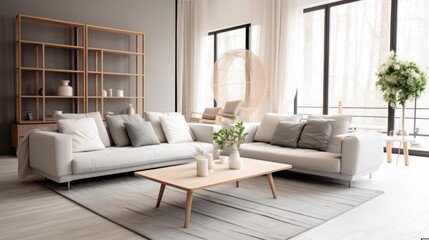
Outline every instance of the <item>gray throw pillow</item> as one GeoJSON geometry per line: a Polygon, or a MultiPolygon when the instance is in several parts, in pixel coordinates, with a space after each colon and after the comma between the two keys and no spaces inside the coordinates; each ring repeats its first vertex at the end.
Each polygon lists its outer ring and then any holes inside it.
{"type": "Polygon", "coordinates": [[[130,140],[126,131],[126,129],[124,123],[139,122],[143,122],[143,120],[141,116],[137,114],[133,114],[135,115],[109,115],[105,117],[108,128],[111,135],[114,143],[115,143],[115,146],[126,146],[130,145],[130,140]]]}
{"type": "Polygon", "coordinates": [[[155,145],[160,144],[160,143],[156,134],[150,122],[136,122],[132,123],[124,123],[127,132],[130,140],[133,147],[137,147],[149,145],[155,145]]]}
{"type": "Polygon", "coordinates": [[[298,141],[300,137],[302,131],[305,125],[305,123],[301,122],[300,123],[292,122],[280,121],[275,130],[275,132],[272,138],[271,143],[273,145],[283,146],[284,147],[297,148],[298,141]]]}
{"type": "Polygon", "coordinates": [[[307,120],[298,142],[298,147],[300,148],[313,149],[317,150],[326,151],[328,147],[330,138],[332,131],[332,125],[333,121],[325,120],[307,120]]]}

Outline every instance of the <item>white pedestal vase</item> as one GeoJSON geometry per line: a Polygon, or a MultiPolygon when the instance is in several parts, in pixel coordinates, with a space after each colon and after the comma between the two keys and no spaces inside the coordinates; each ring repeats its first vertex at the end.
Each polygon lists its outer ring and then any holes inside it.
{"type": "Polygon", "coordinates": [[[73,96],[73,88],[67,84],[71,81],[67,80],[63,80],[61,81],[62,85],[58,87],[58,96],[73,96]]]}
{"type": "Polygon", "coordinates": [[[232,169],[237,169],[235,170],[241,169],[243,163],[239,153],[238,149],[236,145],[234,145],[231,150],[231,152],[229,158],[229,168],[232,169]]]}

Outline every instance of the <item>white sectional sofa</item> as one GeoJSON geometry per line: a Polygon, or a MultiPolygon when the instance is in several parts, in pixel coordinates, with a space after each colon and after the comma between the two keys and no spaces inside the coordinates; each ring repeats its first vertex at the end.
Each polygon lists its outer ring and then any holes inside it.
{"type": "MultiPolygon", "coordinates": [[[[221,125],[215,125],[195,123],[188,123],[190,129],[194,135],[195,141],[179,143],[163,143],[156,145],[137,147],[126,146],[120,147],[107,147],[103,150],[84,152],[73,152],[72,145],[72,136],[56,132],[38,131],[32,133],[29,137],[29,165],[33,172],[60,183],[66,183],[70,186],[70,182],[74,180],[99,176],[188,163],[194,161],[195,145],[197,143],[210,152],[216,149],[212,139],[212,133],[221,129],[221,125]]],[[[291,164],[293,166],[291,171],[299,172],[348,181],[349,183],[358,178],[372,173],[378,170],[383,158],[383,145],[382,134],[374,132],[357,132],[332,136],[327,151],[299,148],[291,148],[273,145],[266,141],[261,141],[261,130],[261,124],[245,124],[248,135],[245,143],[241,144],[240,151],[241,156],[245,157],[291,164]]],[[[156,131],[163,131],[160,127],[156,131]]],[[[226,150],[221,154],[227,154],[226,150]]]]}
{"type": "Polygon", "coordinates": [[[42,131],[37,131],[30,134],[29,139],[29,164],[33,172],[59,183],[67,183],[70,188],[70,182],[74,180],[133,171],[183,164],[192,162],[196,153],[195,144],[197,143],[211,153],[214,149],[212,142],[212,134],[214,130],[213,125],[202,125],[189,123],[189,125],[196,139],[194,142],[178,143],[162,143],[158,145],[153,145],[141,147],[134,147],[130,146],[120,147],[109,147],[102,150],[94,151],[73,153],[72,148],[72,137],[66,134],[56,132],[42,131]]]}
{"type": "Polygon", "coordinates": [[[297,148],[296,149],[278,146],[263,142],[258,142],[253,140],[256,132],[260,124],[247,124],[247,131],[249,134],[246,139],[246,142],[241,145],[240,150],[240,156],[245,157],[290,164],[293,166],[290,170],[291,171],[338,179],[348,181],[350,185],[351,182],[361,177],[377,171],[383,159],[383,137],[381,133],[375,132],[356,132],[340,135],[334,138],[334,140],[338,146],[337,152],[319,151],[318,150],[297,148]]]}

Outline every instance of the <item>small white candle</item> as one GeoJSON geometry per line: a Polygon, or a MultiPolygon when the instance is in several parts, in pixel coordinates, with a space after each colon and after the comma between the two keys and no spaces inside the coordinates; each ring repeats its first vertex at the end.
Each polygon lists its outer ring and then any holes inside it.
{"type": "Polygon", "coordinates": [[[213,155],[212,153],[206,153],[205,156],[207,158],[208,162],[208,169],[211,170],[212,170],[214,166],[213,155]]]}
{"type": "Polygon", "coordinates": [[[116,96],[119,97],[123,97],[124,95],[124,91],[122,90],[116,90],[116,96]]]}
{"type": "Polygon", "coordinates": [[[202,177],[207,177],[208,175],[208,160],[207,158],[202,156],[198,156],[197,158],[196,156],[197,168],[197,176],[202,177]]]}
{"type": "Polygon", "coordinates": [[[104,90],[103,91],[102,95],[103,97],[107,97],[107,90],[102,89],[104,90]]]}
{"type": "Polygon", "coordinates": [[[225,164],[227,162],[228,158],[227,156],[221,156],[219,157],[220,159],[220,164],[225,164]]]}
{"type": "Polygon", "coordinates": [[[108,89],[108,97],[112,97],[113,95],[113,89],[108,89]]]}

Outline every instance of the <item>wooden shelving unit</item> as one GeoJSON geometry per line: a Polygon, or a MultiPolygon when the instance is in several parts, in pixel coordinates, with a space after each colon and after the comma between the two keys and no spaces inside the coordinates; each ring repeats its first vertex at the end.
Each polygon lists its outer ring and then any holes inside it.
{"type": "Polygon", "coordinates": [[[140,114],[144,113],[144,90],[145,81],[144,68],[145,63],[144,48],[144,33],[104,27],[53,19],[24,15],[17,15],[16,20],[16,33],[15,37],[16,59],[15,65],[16,77],[16,123],[12,128],[12,145],[16,147],[23,134],[31,129],[45,124],[51,128],[55,128],[53,116],[54,110],[61,110],[65,113],[79,113],[99,111],[103,116],[109,112],[116,114],[122,114],[130,102],[135,107],[136,113],[140,114]],[[73,89],[73,96],[57,96],[57,88],[61,85],[61,80],[70,80],[70,85],[73,89]],[[103,89],[113,89],[113,96],[103,96],[103,89]],[[123,98],[115,95],[116,90],[124,90],[123,98]],[[34,119],[29,119],[29,115],[33,115],[34,119]]]}
{"type": "Polygon", "coordinates": [[[88,99],[86,107],[92,111],[99,111],[105,114],[109,112],[117,113],[109,104],[112,100],[132,103],[136,110],[136,113],[143,113],[144,107],[144,34],[139,32],[122,30],[91,25],[87,25],[86,30],[86,54],[88,58],[86,69],[86,78],[89,86],[87,94],[88,99]],[[112,96],[103,96],[103,90],[124,90],[124,97],[115,96],[114,92],[112,96]],[[103,46],[99,46],[98,38],[109,39],[109,37],[119,42],[125,43],[115,47],[115,42],[111,42],[109,46],[103,42],[103,46]],[[116,62],[115,58],[127,62],[124,69],[112,69],[112,63],[116,62]]]}
{"type": "Polygon", "coordinates": [[[54,107],[58,104],[49,103],[55,99],[62,99],[65,106],[74,112],[84,112],[85,88],[85,59],[84,55],[85,43],[85,25],[83,24],[52,19],[23,15],[16,16],[16,34],[15,38],[16,50],[16,61],[15,65],[16,77],[16,119],[17,123],[46,123],[53,122],[52,114],[55,109],[51,109],[50,106],[54,107]],[[56,96],[56,89],[64,79],[71,80],[73,89],[73,96],[56,96]],[[58,31],[64,34],[68,37],[60,37],[54,38],[58,31]],[[46,29],[41,33],[40,29],[46,29]],[[67,57],[57,57],[63,55],[67,57]]]}

